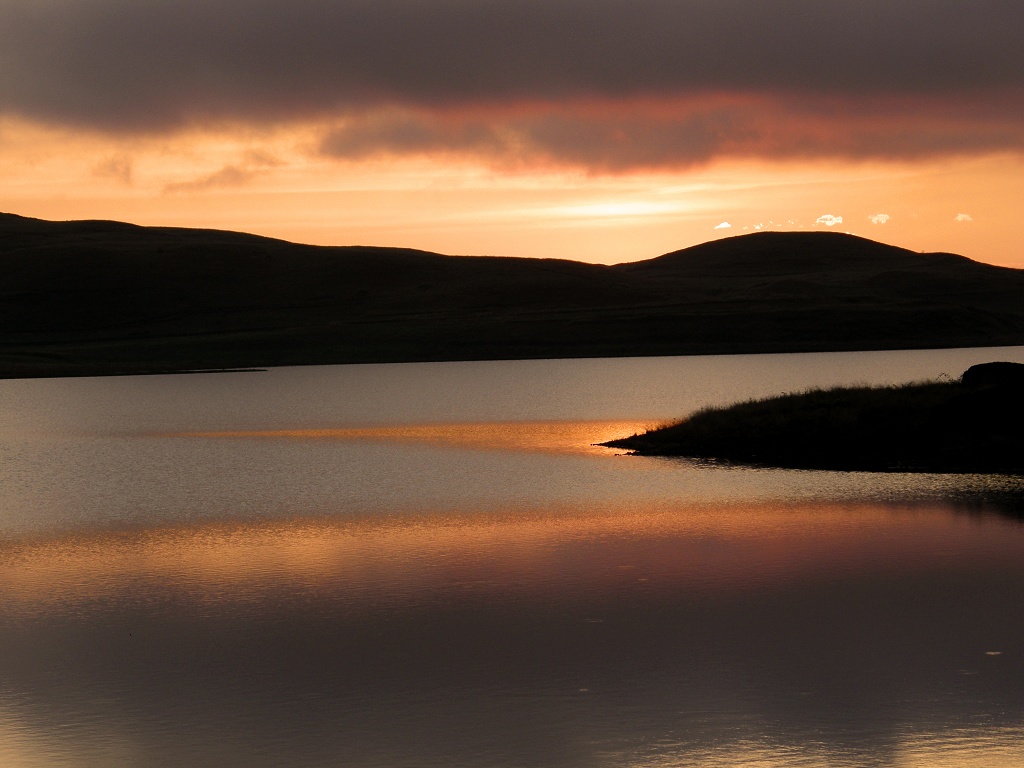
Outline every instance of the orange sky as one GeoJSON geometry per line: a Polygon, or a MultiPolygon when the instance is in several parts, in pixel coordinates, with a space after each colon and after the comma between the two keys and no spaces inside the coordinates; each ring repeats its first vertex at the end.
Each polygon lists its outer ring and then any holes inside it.
{"type": "Polygon", "coordinates": [[[1024,268],[1018,217],[1024,198],[1024,56],[1014,31],[1024,12],[1016,2],[952,3],[940,17],[922,0],[820,5],[809,0],[693,2],[602,0],[510,0],[496,5],[463,0],[337,4],[318,0],[226,0],[220,4],[54,0],[45,4],[11,0],[0,11],[0,211],[51,219],[106,218],[143,224],[236,229],[308,243],[406,246],[454,254],[559,257],[609,263],[642,259],[723,236],[764,229],[843,230],[920,251],[952,251],[986,262],[1024,268]]]}
{"type": "Polygon", "coordinates": [[[448,156],[376,157],[353,161],[311,158],[303,152],[306,130],[300,128],[259,136],[247,132],[120,140],[7,121],[0,129],[5,149],[0,159],[0,210],[48,219],[105,218],[142,224],[235,229],[307,243],[411,246],[445,253],[553,257],[608,263],[643,259],[708,240],[766,228],[846,231],[920,251],[950,251],[991,263],[1024,268],[1018,213],[1024,201],[1024,156],[1012,153],[915,161],[774,161],[723,159],[697,168],[598,173],[572,168],[496,168],[473,158],[448,156]],[[842,217],[842,223],[815,223],[822,216],[842,217]]]}

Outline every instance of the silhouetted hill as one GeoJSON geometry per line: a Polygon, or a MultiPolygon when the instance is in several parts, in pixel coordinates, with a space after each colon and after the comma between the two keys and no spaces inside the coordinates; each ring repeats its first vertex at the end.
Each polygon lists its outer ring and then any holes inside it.
{"type": "Polygon", "coordinates": [[[141,227],[117,222],[49,222],[0,213],[0,375],[56,375],[324,363],[802,351],[1024,344],[1024,271],[993,267],[948,254],[919,254],[847,235],[824,233],[761,233],[712,242],[643,262],[606,266],[552,259],[447,256],[409,249],[305,246],[253,235],[209,230],[141,227]]]}

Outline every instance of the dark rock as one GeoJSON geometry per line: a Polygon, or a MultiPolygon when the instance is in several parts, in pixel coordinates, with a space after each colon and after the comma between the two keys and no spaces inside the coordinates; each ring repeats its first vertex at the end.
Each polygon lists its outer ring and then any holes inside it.
{"type": "Polygon", "coordinates": [[[961,383],[966,386],[974,388],[989,387],[1024,387],[1024,364],[1009,362],[991,362],[972,366],[961,376],[961,383]]]}

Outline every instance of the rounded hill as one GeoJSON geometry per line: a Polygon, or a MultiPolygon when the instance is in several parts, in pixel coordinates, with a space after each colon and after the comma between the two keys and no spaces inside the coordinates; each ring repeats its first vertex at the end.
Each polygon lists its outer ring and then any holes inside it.
{"type": "Polygon", "coordinates": [[[606,266],[565,260],[446,255],[400,248],[310,246],[235,232],[138,226],[108,221],[54,222],[0,214],[0,376],[99,374],[308,364],[826,351],[1024,344],[1024,271],[983,265],[951,254],[920,254],[849,235],[830,233],[759,233],[720,240],[637,263],[606,266]]]}

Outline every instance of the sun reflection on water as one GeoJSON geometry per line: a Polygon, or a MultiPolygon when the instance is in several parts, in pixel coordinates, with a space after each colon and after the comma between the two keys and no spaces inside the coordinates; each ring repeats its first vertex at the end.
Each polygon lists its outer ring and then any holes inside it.
{"type": "Polygon", "coordinates": [[[599,420],[591,421],[528,421],[473,423],[449,423],[391,426],[297,429],[216,431],[172,433],[168,436],[195,438],[223,438],[354,441],[365,440],[423,443],[472,449],[526,451],[554,454],[586,454],[598,456],[613,455],[624,452],[599,445],[604,442],[642,432],[657,424],[649,420],[599,420]]]}
{"type": "Polygon", "coordinates": [[[233,523],[74,535],[60,539],[8,544],[0,551],[0,583],[5,584],[0,610],[35,611],[129,592],[161,595],[169,590],[207,600],[258,599],[285,589],[291,592],[334,590],[346,601],[370,590],[398,600],[415,600],[434,591],[471,583],[491,593],[522,590],[538,594],[578,595],[617,588],[624,583],[650,588],[733,590],[775,589],[788,582],[940,563],[956,547],[960,563],[1013,561],[1021,547],[1001,530],[1011,522],[997,521],[984,527],[936,507],[892,509],[868,505],[789,504],[772,505],[648,503],[553,510],[380,517],[376,515],[344,519],[308,518],[285,521],[233,523]]]}

